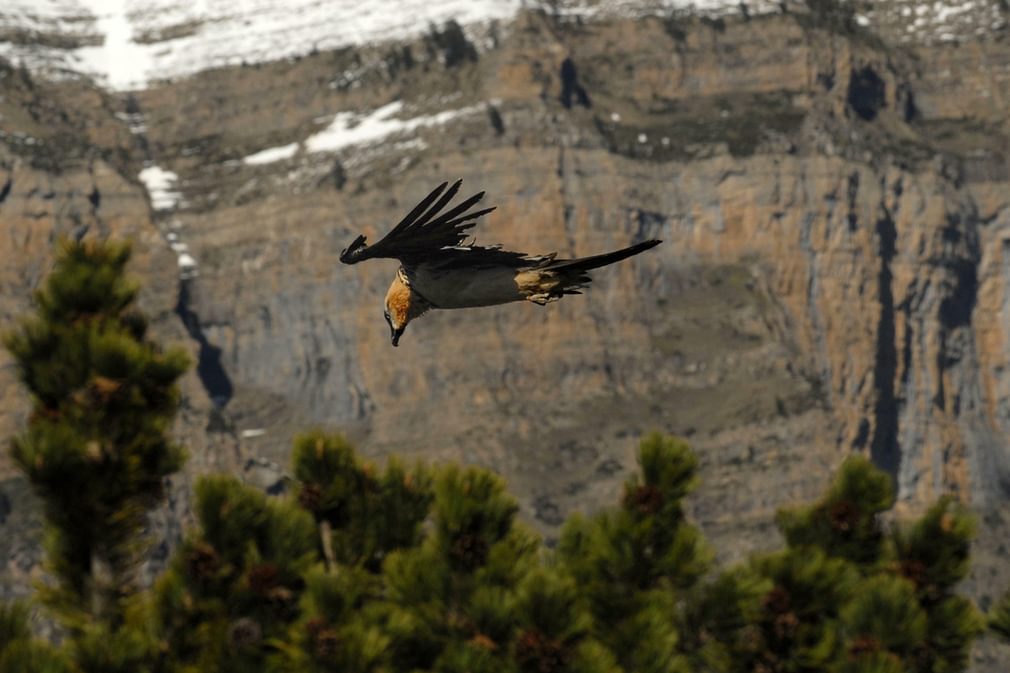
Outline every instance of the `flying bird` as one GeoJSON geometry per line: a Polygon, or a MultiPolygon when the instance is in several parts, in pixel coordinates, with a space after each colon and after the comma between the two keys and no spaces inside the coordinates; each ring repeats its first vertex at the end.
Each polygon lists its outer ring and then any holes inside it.
{"type": "Polygon", "coordinates": [[[369,247],[361,234],[340,255],[340,262],[351,264],[374,258],[398,259],[401,264],[385,297],[384,317],[390,329],[392,346],[396,347],[408,323],[432,309],[454,309],[495,305],[524,300],[543,305],[569,294],[580,294],[591,280],[587,271],[620,261],[658,245],[662,241],[650,239],[616,251],[575,259],[559,259],[556,253],[533,255],[505,250],[499,245],[482,247],[467,239],[466,231],[476,225],[478,218],[493,211],[494,207],[471,210],[484,196],[484,192],[477,193],[445,211],[463,182],[459,179],[450,188],[445,181],[420,202],[383,238],[369,247]]]}

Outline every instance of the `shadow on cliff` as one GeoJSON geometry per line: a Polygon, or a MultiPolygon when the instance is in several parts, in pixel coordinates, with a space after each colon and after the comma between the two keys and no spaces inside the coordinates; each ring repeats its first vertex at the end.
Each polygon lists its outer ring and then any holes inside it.
{"type": "Polygon", "coordinates": [[[233,386],[221,362],[221,349],[208,341],[201,326],[199,317],[190,305],[190,281],[182,279],[175,311],[180,317],[188,333],[200,345],[197,367],[197,374],[212,401],[217,408],[223,408],[230,400],[233,394],[233,386]]]}

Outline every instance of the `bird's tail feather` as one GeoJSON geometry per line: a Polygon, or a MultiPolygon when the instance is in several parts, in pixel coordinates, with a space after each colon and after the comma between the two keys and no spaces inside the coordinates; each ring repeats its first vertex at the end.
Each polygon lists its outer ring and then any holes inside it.
{"type": "Polygon", "coordinates": [[[592,280],[587,271],[617,262],[642,252],[658,245],[662,241],[656,240],[649,240],[619,250],[592,256],[575,259],[545,260],[543,265],[517,276],[521,290],[526,298],[535,303],[543,305],[556,300],[567,294],[581,294],[581,290],[586,289],[592,280]]]}
{"type": "Polygon", "coordinates": [[[616,251],[575,259],[562,259],[556,260],[543,268],[547,270],[560,271],[586,271],[612,264],[650,249],[662,242],[659,240],[648,240],[616,251]]]}

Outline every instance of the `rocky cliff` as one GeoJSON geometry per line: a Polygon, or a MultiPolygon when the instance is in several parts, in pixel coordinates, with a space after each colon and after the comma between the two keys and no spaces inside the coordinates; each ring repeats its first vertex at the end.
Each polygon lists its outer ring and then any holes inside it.
{"type": "MultiPolygon", "coordinates": [[[[565,513],[612,501],[631,463],[637,436],[654,428],[686,436],[702,457],[704,481],[694,501],[694,514],[728,560],[774,542],[772,516],[777,505],[814,496],[845,454],[863,451],[894,475],[903,510],[914,510],[942,493],[954,493],[979,509],[982,533],[972,588],[984,603],[1010,581],[1004,561],[1010,479],[1010,217],[1010,43],[1005,2],[949,8],[879,0],[864,16],[838,11],[834,3],[784,4],[782,11],[694,13],[664,6],[587,12],[601,3],[560,3],[461,31],[451,24],[434,25],[421,35],[312,51],[282,60],[210,69],[125,94],[104,93],[82,80],[50,82],[12,66],[1,73],[0,201],[5,265],[0,303],[5,321],[28,308],[30,290],[45,271],[54,235],[88,224],[88,235],[129,235],[135,239],[146,304],[163,338],[188,342],[199,365],[187,382],[187,407],[177,429],[194,450],[188,474],[214,469],[235,470],[271,490],[280,490],[292,432],[317,424],[347,432],[365,453],[481,463],[506,474],[526,516],[552,538],[565,513]],[[342,266],[336,257],[359,231],[374,240],[436,183],[459,176],[499,208],[477,229],[478,240],[527,251],[583,255],[658,236],[663,246],[598,274],[589,293],[543,308],[532,305],[432,313],[411,326],[397,350],[390,348],[380,308],[395,262],[342,266]]],[[[21,531],[33,528],[22,484],[7,468],[4,526],[21,531]]],[[[0,372],[0,431],[16,429],[23,405],[7,364],[0,372]]],[[[31,569],[37,555],[23,537],[6,536],[11,577],[31,569]]],[[[161,524],[171,539],[186,511],[184,482],[161,524]]]]}

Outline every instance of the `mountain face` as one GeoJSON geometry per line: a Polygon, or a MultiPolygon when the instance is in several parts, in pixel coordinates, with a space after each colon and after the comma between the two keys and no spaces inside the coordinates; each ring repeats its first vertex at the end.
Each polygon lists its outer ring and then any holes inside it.
{"type": "MultiPolygon", "coordinates": [[[[566,513],[615,501],[640,434],[656,429],[688,437],[704,465],[693,513],[727,560],[775,543],[773,513],[780,504],[817,495],[833,467],[852,451],[866,453],[895,477],[902,511],[914,511],[944,492],[956,494],[979,510],[981,535],[971,587],[984,604],[1008,583],[1000,538],[1010,530],[1010,162],[1010,43],[1006,2],[930,3],[877,0],[858,15],[835,3],[460,2],[392,3],[380,17],[360,3],[197,3],[183,12],[173,3],[16,2],[0,11],[0,153],[0,220],[3,234],[0,306],[5,324],[30,307],[30,292],[48,268],[54,237],[88,226],[88,236],[132,236],[145,299],[161,339],[188,343],[199,366],[185,381],[186,404],[176,429],[193,456],[157,526],[165,540],[162,559],[188,517],[187,493],[193,474],[231,470],[272,491],[281,490],[292,432],[318,425],[346,432],[366,454],[480,463],[505,474],[526,515],[552,539],[566,513]],[[431,313],[409,326],[399,349],[391,349],[380,311],[396,262],[339,265],[338,254],[360,232],[375,241],[437,183],[458,177],[498,209],[477,226],[477,240],[531,253],[592,254],[655,237],[662,246],[598,273],[588,293],[547,307],[521,305],[431,313]],[[96,49],[137,59],[101,70],[96,49]]],[[[1,506],[8,593],[37,568],[37,521],[23,482],[4,462],[1,506]]],[[[22,423],[26,407],[5,353],[0,356],[0,430],[7,436],[22,423]]]]}

